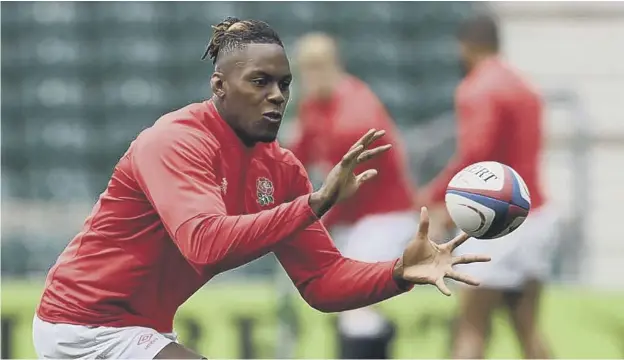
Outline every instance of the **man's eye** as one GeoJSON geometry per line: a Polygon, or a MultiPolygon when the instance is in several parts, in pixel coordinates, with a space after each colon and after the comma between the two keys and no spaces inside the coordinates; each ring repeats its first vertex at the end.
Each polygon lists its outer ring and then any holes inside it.
{"type": "Polygon", "coordinates": [[[291,81],[284,81],[280,83],[280,88],[283,90],[285,90],[289,88],[291,83],[291,81]]]}
{"type": "Polygon", "coordinates": [[[268,81],[266,79],[262,78],[257,78],[259,79],[254,79],[253,78],[252,83],[258,86],[263,86],[267,85],[268,81]]]}

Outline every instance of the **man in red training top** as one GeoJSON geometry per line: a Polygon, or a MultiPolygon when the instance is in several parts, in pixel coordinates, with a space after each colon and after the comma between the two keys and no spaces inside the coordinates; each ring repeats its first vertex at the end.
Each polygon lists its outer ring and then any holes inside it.
{"type": "Polygon", "coordinates": [[[278,35],[265,22],[228,18],[217,26],[205,55],[214,60],[215,70],[211,78],[212,100],[186,106],[164,116],[137,137],[115,168],[110,181],[78,235],[71,241],[49,273],[33,325],[34,346],[39,356],[47,358],[158,358],[197,359],[202,357],[177,343],[173,329],[173,319],[178,307],[215,275],[249,262],[269,252],[274,252],[305,300],[319,311],[332,312],[367,306],[407,291],[412,284],[435,284],[445,295],[450,293],[442,280],[446,277],[473,284],[477,282],[451,270],[453,264],[489,260],[481,256],[451,257],[451,251],[468,237],[459,235],[451,245],[438,246],[428,242],[426,209],[419,231],[400,259],[378,263],[359,262],[342,257],[318,220],[333,204],[353,195],[360,185],[374,176],[376,171],[370,170],[355,176],[352,170],[357,164],[381,154],[390,146],[369,149],[370,144],[384,134],[380,131],[370,130],[350,148],[330,173],[321,189],[313,193],[304,169],[291,153],[280,148],[275,140],[288,98],[291,79],[289,63],[278,35]]]}
{"type": "Polygon", "coordinates": [[[426,203],[438,203],[441,210],[432,212],[445,214],[448,224],[452,224],[443,204],[448,181],[459,171],[470,164],[482,161],[497,161],[512,167],[523,177],[531,194],[532,206],[529,217],[519,229],[501,239],[493,241],[471,240],[460,250],[491,254],[494,261],[481,267],[466,265],[460,268],[483,280],[479,289],[464,288],[460,296],[460,316],[454,339],[453,358],[484,358],[492,311],[503,304],[510,313],[513,326],[527,358],[548,358],[550,354],[543,338],[537,329],[540,297],[543,282],[549,274],[556,220],[552,210],[546,207],[540,181],[540,156],[542,152],[542,102],[536,90],[515,70],[499,57],[499,42],[497,25],[493,17],[479,16],[465,22],[458,33],[462,59],[469,72],[456,91],[456,105],[458,124],[458,142],[456,155],[442,172],[423,192],[426,203]]]}
{"type": "MultiPolygon", "coordinates": [[[[296,52],[297,66],[301,75],[301,87],[303,94],[298,113],[298,129],[297,140],[289,147],[305,167],[315,166],[324,174],[330,171],[334,163],[338,162],[346,150],[370,127],[387,131],[379,143],[392,145],[392,151],[361,166],[356,170],[378,169],[379,173],[375,178],[368,182],[351,198],[335,206],[322,219],[343,254],[347,257],[362,261],[387,261],[398,258],[418,227],[418,215],[414,206],[414,193],[407,166],[407,158],[396,127],[382,103],[365,83],[344,71],[339,58],[338,49],[334,39],[324,33],[310,33],[299,39],[296,52]]],[[[387,349],[393,334],[390,324],[376,311],[371,307],[341,313],[338,322],[342,358],[388,358],[387,349]]]]}

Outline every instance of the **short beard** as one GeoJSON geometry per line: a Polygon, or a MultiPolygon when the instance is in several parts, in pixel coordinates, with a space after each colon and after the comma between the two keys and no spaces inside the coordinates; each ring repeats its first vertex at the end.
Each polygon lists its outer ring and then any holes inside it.
{"type": "Polygon", "coordinates": [[[273,135],[269,135],[254,137],[253,138],[241,131],[235,130],[235,132],[243,144],[248,147],[253,147],[256,143],[260,142],[261,143],[269,143],[274,142],[277,138],[277,134],[273,135]]]}
{"type": "Polygon", "coordinates": [[[273,135],[268,135],[259,137],[255,140],[258,142],[266,143],[270,143],[276,141],[277,137],[277,134],[273,135]]]}

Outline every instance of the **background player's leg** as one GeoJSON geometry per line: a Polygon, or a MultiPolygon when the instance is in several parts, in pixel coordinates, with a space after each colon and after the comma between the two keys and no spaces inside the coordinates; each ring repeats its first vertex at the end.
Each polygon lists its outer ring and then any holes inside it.
{"type": "Polygon", "coordinates": [[[454,339],[452,349],[452,358],[459,359],[481,359],[485,358],[485,351],[490,332],[492,315],[493,311],[502,303],[503,295],[502,291],[498,290],[483,288],[476,288],[474,289],[462,287],[458,289],[459,301],[459,314],[454,334],[454,339]]]}
{"type": "Polygon", "coordinates": [[[506,304],[509,310],[511,320],[525,357],[529,359],[546,359],[552,357],[546,344],[547,343],[545,338],[538,328],[540,303],[543,286],[538,280],[529,280],[523,290],[506,300],[506,304]]]}
{"type": "MultiPolygon", "coordinates": [[[[352,228],[347,237],[343,252],[345,256],[358,260],[371,262],[393,260],[401,255],[406,245],[417,230],[418,224],[418,215],[407,211],[406,213],[397,213],[374,215],[363,218],[352,228]]],[[[341,359],[378,359],[391,358],[389,345],[394,336],[394,325],[380,312],[374,306],[342,313],[338,317],[338,328],[341,359]]]]}
{"type": "Polygon", "coordinates": [[[373,307],[368,307],[341,313],[338,319],[339,346],[340,350],[340,358],[345,359],[386,359],[391,358],[389,351],[389,344],[393,337],[395,332],[394,326],[380,313],[373,307]]]}
{"type": "Polygon", "coordinates": [[[192,351],[177,343],[173,342],[163,348],[153,359],[208,359],[192,351]]]}
{"type": "MultiPolygon", "coordinates": [[[[392,340],[394,333],[392,326],[384,316],[373,307],[367,307],[339,313],[337,321],[337,325],[339,348],[339,358],[344,359],[385,359],[390,358],[388,351],[388,344],[392,340]]],[[[342,253],[347,257],[364,261],[375,261],[378,247],[376,243],[384,241],[378,232],[368,233],[368,229],[373,227],[370,220],[364,219],[343,233],[342,253]]]]}
{"type": "Polygon", "coordinates": [[[552,260],[552,255],[555,250],[558,239],[558,217],[556,211],[551,208],[544,207],[535,211],[527,220],[525,225],[517,231],[524,246],[518,248],[516,252],[517,266],[523,274],[523,280],[518,292],[506,301],[512,323],[525,357],[542,359],[551,357],[544,335],[539,330],[539,317],[541,296],[544,285],[550,274],[552,260]]]}

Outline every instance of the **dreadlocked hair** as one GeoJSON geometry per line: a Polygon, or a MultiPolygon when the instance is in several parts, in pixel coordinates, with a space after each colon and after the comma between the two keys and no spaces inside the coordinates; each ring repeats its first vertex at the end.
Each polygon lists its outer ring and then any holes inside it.
{"type": "Polygon", "coordinates": [[[267,23],[257,20],[243,20],[233,17],[228,17],[218,24],[212,26],[213,32],[210,42],[203,55],[202,60],[208,57],[211,59],[213,64],[215,64],[219,55],[231,51],[235,49],[239,49],[248,44],[254,43],[259,44],[276,44],[283,47],[283,44],[279,36],[267,23]]]}

